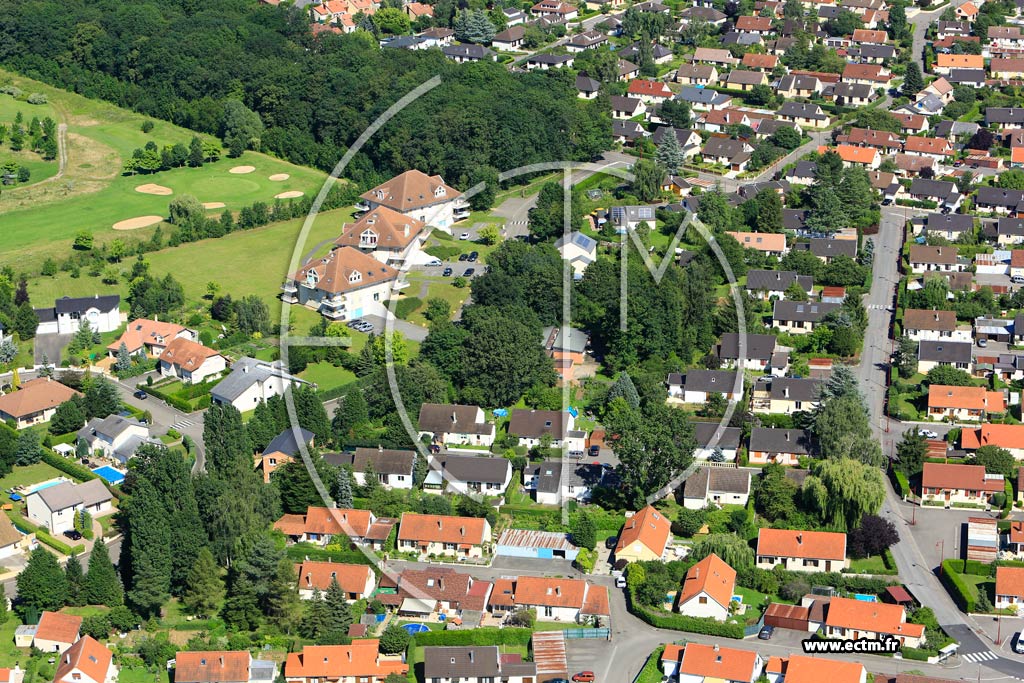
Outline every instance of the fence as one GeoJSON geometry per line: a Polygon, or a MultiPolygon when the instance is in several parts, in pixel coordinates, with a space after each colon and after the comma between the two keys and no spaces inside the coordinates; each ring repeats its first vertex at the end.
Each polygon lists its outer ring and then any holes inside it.
{"type": "Polygon", "coordinates": [[[610,628],[592,628],[588,629],[570,629],[563,631],[565,639],[601,639],[610,640],[611,636],[610,628]]]}
{"type": "Polygon", "coordinates": [[[744,626],[744,638],[752,636],[758,634],[761,629],[764,625],[764,618],[763,614],[757,623],[749,626],[744,626]]]}

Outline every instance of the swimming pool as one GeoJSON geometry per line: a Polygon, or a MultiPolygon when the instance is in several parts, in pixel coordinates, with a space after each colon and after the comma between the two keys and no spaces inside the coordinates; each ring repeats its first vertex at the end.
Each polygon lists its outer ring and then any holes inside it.
{"type": "Polygon", "coordinates": [[[62,477],[40,483],[32,487],[28,490],[26,495],[34,493],[57,485],[70,480],[62,477]]]}
{"type": "Polygon", "coordinates": [[[92,470],[92,471],[110,484],[117,485],[123,482],[125,478],[125,474],[110,466],[104,466],[92,470]]]}
{"type": "Polygon", "coordinates": [[[877,602],[878,600],[877,596],[869,594],[854,594],[854,599],[859,601],[870,602],[877,602]]]}

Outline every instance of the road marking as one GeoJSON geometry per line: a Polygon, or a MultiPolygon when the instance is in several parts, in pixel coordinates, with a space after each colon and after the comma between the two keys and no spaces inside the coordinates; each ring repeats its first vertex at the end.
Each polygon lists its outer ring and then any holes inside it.
{"type": "Polygon", "coordinates": [[[172,428],[179,431],[186,428],[191,427],[195,425],[195,423],[189,420],[179,420],[171,425],[171,429],[172,428]]]}
{"type": "Polygon", "coordinates": [[[979,663],[985,661],[997,660],[999,657],[990,651],[985,651],[983,652],[976,652],[962,655],[963,659],[970,662],[979,663]]]}

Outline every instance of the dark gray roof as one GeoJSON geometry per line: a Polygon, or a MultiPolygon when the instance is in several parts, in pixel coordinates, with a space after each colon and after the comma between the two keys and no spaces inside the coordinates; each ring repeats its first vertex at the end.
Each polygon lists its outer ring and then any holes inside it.
{"type": "Polygon", "coordinates": [[[576,80],[575,85],[576,89],[582,92],[597,92],[600,88],[600,82],[584,74],[578,74],[576,80]]]}
{"type": "Polygon", "coordinates": [[[643,137],[645,132],[643,126],[639,123],[635,121],[616,119],[612,119],[612,134],[616,137],[621,136],[631,140],[639,139],[643,137]]]}
{"type": "Polygon", "coordinates": [[[774,302],[773,317],[776,320],[794,321],[817,322],[833,311],[841,307],[841,304],[835,303],[798,302],[783,300],[774,302]]]}
{"type": "Polygon", "coordinates": [[[1024,236],[1024,219],[1009,217],[999,217],[997,224],[997,234],[1011,236],[1024,236]]]}
{"type": "Polygon", "coordinates": [[[810,250],[814,255],[825,258],[832,258],[842,255],[855,259],[857,252],[857,241],[853,239],[839,239],[813,238],[808,241],[795,243],[792,247],[796,250],[810,250]]]}
{"type": "Polygon", "coordinates": [[[537,477],[536,490],[543,493],[559,493],[562,482],[563,469],[568,468],[564,482],[567,486],[588,487],[594,487],[601,483],[605,471],[600,465],[586,464],[577,464],[567,461],[547,461],[528,467],[528,474],[537,477]]]}
{"type": "Polygon", "coordinates": [[[783,128],[795,130],[797,125],[794,122],[776,119],[764,119],[759,123],[756,131],[758,135],[769,136],[783,128]]]}
{"type": "Polygon", "coordinates": [[[931,213],[924,218],[926,230],[936,230],[960,232],[972,231],[974,227],[974,216],[962,214],[952,214],[945,215],[938,213],[931,213]]]}
{"type": "Polygon", "coordinates": [[[324,460],[331,464],[351,466],[354,472],[365,472],[368,464],[372,465],[373,471],[379,474],[396,475],[412,475],[416,455],[413,451],[376,448],[357,448],[354,452],[324,454],[324,460]]]}
{"type": "Polygon", "coordinates": [[[932,197],[945,200],[958,194],[955,184],[951,182],[930,179],[916,178],[912,181],[909,193],[913,196],[923,196],[932,197]]]}
{"type": "Polygon", "coordinates": [[[79,312],[83,312],[91,308],[96,308],[105,311],[109,311],[119,307],[120,301],[120,296],[115,294],[101,296],[76,298],[64,297],[56,300],[55,304],[55,308],[58,314],[65,314],[79,312]]]}
{"type": "Polygon", "coordinates": [[[728,138],[712,137],[707,140],[705,144],[702,152],[705,156],[720,157],[728,158],[732,162],[737,163],[750,158],[751,153],[747,151],[745,143],[741,141],[728,138]]]}
{"type": "MultiPolygon", "coordinates": [[[[579,353],[583,353],[586,349],[589,341],[589,338],[586,332],[572,327],[568,328],[569,333],[567,336],[563,334],[563,328],[554,326],[545,328],[542,332],[543,345],[546,350],[560,350],[579,353]]],[[[581,233],[577,233],[584,237],[581,233]]]]}
{"type": "Polygon", "coordinates": [[[395,36],[381,42],[381,47],[401,49],[412,49],[427,42],[427,38],[420,36],[395,36]]]}
{"type": "Polygon", "coordinates": [[[643,104],[641,99],[622,96],[618,96],[612,95],[610,99],[611,106],[613,111],[636,112],[643,104]]]}
{"type": "Polygon", "coordinates": [[[723,45],[739,45],[746,46],[759,45],[763,44],[763,40],[759,33],[741,33],[734,31],[730,31],[723,36],[721,40],[723,45]]]}
{"type": "Polygon", "coordinates": [[[693,135],[694,131],[689,129],[676,128],[669,126],[659,126],[652,132],[652,142],[656,145],[660,145],[665,135],[670,131],[674,131],[677,139],[681,145],[685,145],[688,139],[693,135]]]}
{"type": "Polygon", "coordinates": [[[488,48],[480,45],[454,45],[442,47],[442,53],[448,57],[455,57],[474,60],[489,59],[497,54],[488,48]]]}
{"type": "Polygon", "coordinates": [[[679,16],[685,19],[702,19],[712,23],[725,20],[727,15],[716,9],[708,7],[687,7],[680,12],[679,16]]]}
{"type": "MultiPolygon", "coordinates": [[[[263,453],[279,452],[290,456],[297,455],[300,451],[300,447],[296,439],[296,429],[293,427],[289,427],[276,436],[267,446],[263,453]]],[[[300,427],[298,431],[304,443],[308,444],[313,440],[314,436],[313,432],[300,427]]]]}
{"type": "Polygon", "coordinates": [[[91,419],[83,428],[78,431],[78,438],[86,438],[95,434],[101,434],[108,437],[115,438],[127,430],[132,427],[146,427],[133,418],[128,418],[117,415],[111,415],[103,419],[97,418],[91,419]]]}
{"type": "Polygon", "coordinates": [[[782,429],[755,427],[751,429],[750,444],[750,451],[774,453],[792,453],[800,455],[810,454],[812,450],[811,431],[799,429],[782,429]]]}
{"type": "Polygon", "coordinates": [[[956,84],[965,83],[984,83],[986,80],[986,73],[985,69],[957,69],[955,68],[950,70],[950,73],[947,79],[950,83],[956,84]]]}
{"type": "MultiPolygon", "coordinates": [[[[976,198],[978,205],[995,206],[1011,209],[1015,209],[1024,202],[1024,190],[1005,189],[987,186],[978,187],[976,198]]],[[[1018,111],[1024,112],[1024,108],[1018,111]]]]}
{"type": "Polygon", "coordinates": [[[683,87],[675,98],[695,104],[703,104],[707,105],[722,104],[732,99],[728,96],[707,88],[683,87]]]}
{"type": "Polygon", "coordinates": [[[788,230],[799,231],[805,228],[808,211],[799,209],[783,209],[783,227],[788,230]]]}
{"type": "Polygon", "coordinates": [[[710,492],[741,493],[750,493],[751,471],[746,469],[710,467],[699,467],[684,483],[684,497],[702,499],[710,492]]]}
{"type": "Polygon", "coordinates": [[[540,54],[531,56],[528,60],[528,63],[533,64],[545,64],[553,66],[560,66],[568,63],[574,60],[573,56],[561,54],[540,54]]]}
{"type": "Polygon", "coordinates": [[[770,380],[770,395],[772,399],[781,400],[789,399],[789,400],[810,402],[818,400],[822,381],[818,379],[782,377],[770,380]]]}
{"type": "Polygon", "coordinates": [[[832,86],[832,96],[838,98],[846,98],[865,99],[870,98],[873,91],[870,85],[853,83],[837,83],[832,86]]]}
{"type": "Polygon", "coordinates": [[[794,271],[780,271],[755,269],[748,271],[746,289],[750,291],[785,291],[793,282],[798,282],[804,290],[809,291],[813,288],[813,277],[800,275],[794,271]]]}
{"type": "MultiPolygon", "coordinates": [[[[694,437],[696,444],[700,447],[708,447],[712,441],[719,427],[719,422],[694,422],[694,437]]],[[[720,436],[715,443],[716,446],[725,449],[735,449],[739,447],[739,443],[742,435],[742,429],[737,427],[724,427],[720,436]]]]}
{"type": "Polygon", "coordinates": [[[778,89],[786,91],[793,90],[812,90],[817,89],[820,85],[819,79],[813,76],[801,75],[786,75],[781,78],[778,85],[778,89]]]}
{"type": "Polygon", "coordinates": [[[1015,108],[989,107],[986,110],[986,123],[1011,124],[1024,124],[1024,108],[1014,107],[1015,108]]]}
{"type": "Polygon", "coordinates": [[[512,662],[502,663],[496,646],[430,646],[425,648],[423,653],[424,661],[423,668],[425,680],[430,680],[435,678],[449,680],[465,678],[471,680],[478,680],[486,678],[536,676],[536,665],[532,662],[512,662]]]}
{"type": "MultiPolygon", "coordinates": [[[[801,178],[809,177],[814,178],[816,174],[816,163],[809,161],[798,161],[787,175],[788,177],[801,178]]],[[[790,210],[793,211],[800,211],[798,210],[790,210]]]]}
{"type": "Polygon", "coordinates": [[[563,411],[513,409],[507,431],[508,434],[528,438],[539,438],[545,434],[549,434],[555,438],[563,438],[568,427],[567,413],[563,411]]]}
{"type": "Polygon", "coordinates": [[[855,49],[851,49],[851,52],[854,52],[865,58],[883,59],[887,59],[895,56],[895,47],[891,45],[867,44],[863,44],[855,49]]]}
{"type": "Polygon", "coordinates": [[[38,495],[50,511],[62,510],[78,505],[91,506],[113,499],[112,495],[99,478],[77,484],[70,482],[64,482],[41,490],[31,495],[38,495]]]}
{"type": "Polygon", "coordinates": [[[431,457],[431,466],[433,470],[439,467],[448,473],[450,479],[460,482],[505,483],[512,463],[504,457],[494,457],[466,455],[454,455],[447,452],[431,457]]]}
{"type": "Polygon", "coordinates": [[[737,69],[730,72],[727,78],[727,83],[731,84],[748,85],[757,85],[765,82],[765,75],[759,71],[746,71],[737,69]]]}
{"type": "Polygon", "coordinates": [[[939,122],[934,128],[934,135],[937,137],[945,137],[972,136],[977,132],[980,127],[978,123],[947,120],[939,122]]]}
{"type": "Polygon", "coordinates": [[[972,344],[967,342],[937,341],[923,340],[919,343],[918,360],[945,363],[970,363],[972,359],[972,344]]]}
{"type": "Polygon", "coordinates": [[[686,372],[683,383],[687,391],[721,392],[726,393],[732,392],[736,382],[737,376],[736,371],[691,369],[686,372]]]}
{"type": "Polygon", "coordinates": [[[480,423],[475,422],[480,407],[467,405],[423,403],[421,407],[418,422],[419,429],[437,434],[451,432],[470,434],[490,434],[494,426],[486,422],[480,423]]]}
{"type": "Polygon", "coordinates": [[[828,118],[822,111],[819,105],[808,103],[790,102],[783,103],[778,112],[778,116],[819,120],[824,120],[828,118]]]}
{"type": "MultiPolygon", "coordinates": [[[[776,340],[775,335],[755,334],[747,334],[746,339],[746,358],[751,359],[768,361],[775,350],[776,340]]],[[[717,348],[717,356],[723,360],[733,360],[739,357],[739,333],[724,333],[717,348]]]]}
{"type": "Polygon", "coordinates": [[[223,399],[229,402],[235,400],[254,384],[258,382],[263,382],[273,377],[279,378],[290,383],[306,384],[309,383],[288,373],[281,361],[270,362],[257,360],[249,357],[242,357],[231,364],[231,373],[217,384],[211,391],[211,396],[223,399]]]}

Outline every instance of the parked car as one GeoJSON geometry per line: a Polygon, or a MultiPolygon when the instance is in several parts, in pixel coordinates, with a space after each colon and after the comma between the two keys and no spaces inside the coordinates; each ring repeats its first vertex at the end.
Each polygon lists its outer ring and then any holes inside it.
{"type": "Polygon", "coordinates": [[[463,262],[468,260],[468,254],[464,253],[463,253],[459,255],[458,260],[458,261],[463,262]]]}
{"type": "Polygon", "coordinates": [[[576,683],[593,683],[595,680],[595,676],[593,671],[582,671],[572,676],[572,681],[576,683]]]}
{"type": "Polygon", "coordinates": [[[772,637],[775,630],[773,626],[765,624],[761,629],[758,634],[758,638],[762,640],[770,640],[772,637]]]}
{"type": "Polygon", "coordinates": [[[620,576],[615,579],[615,584],[616,588],[623,589],[625,588],[627,584],[625,576],[620,576]]]}
{"type": "Polygon", "coordinates": [[[470,235],[468,232],[464,232],[459,235],[459,239],[462,240],[468,240],[470,239],[470,235]]]}
{"type": "Polygon", "coordinates": [[[441,259],[437,258],[432,258],[432,259],[428,261],[425,265],[430,266],[438,266],[442,265],[442,263],[441,259]]]}
{"type": "Polygon", "coordinates": [[[468,255],[467,260],[470,262],[476,262],[479,256],[478,252],[476,251],[471,251],[468,255]]]}
{"type": "Polygon", "coordinates": [[[600,446],[595,444],[589,447],[589,453],[590,457],[597,457],[600,453],[600,446]]]}
{"type": "Polygon", "coordinates": [[[989,341],[985,338],[982,338],[977,340],[977,346],[981,348],[983,348],[987,347],[987,341],[989,341]]]}
{"type": "Polygon", "coordinates": [[[883,206],[888,206],[892,205],[893,201],[892,199],[887,198],[883,200],[882,205],[883,206]]]}
{"type": "Polygon", "coordinates": [[[139,400],[145,400],[148,398],[148,394],[144,391],[140,389],[134,392],[133,393],[133,397],[139,400]]]}
{"type": "Polygon", "coordinates": [[[453,271],[451,267],[447,267],[443,270],[442,275],[444,277],[449,277],[452,275],[453,271]]]}
{"type": "Polygon", "coordinates": [[[927,429],[922,429],[918,431],[924,438],[929,439],[940,439],[939,434],[933,430],[927,429]]]}
{"type": "Polygon", "coordinates": [[[431,454],[436,454],[440,453],[441,449],[440,445],[436,444],[431,444],[428,449],[431,454]]]}
{"type": "Polygon", "coordinates": [[[611,536],[606,539],[605,543],[606,549],[610,550],[614,549],[617,543],[618,539],[616,536],[611,536]]]}
{"type": "Polygon", "coordinates": [[[70,540],[77,541],[82,539],[82,534],[76,530],[70,529],[63,532],[63,535],[70,539],[70,540]]]}
{"type": "Polygon", "coordinates": [[[473,268],[468,268],[463,272],[463,277],[470,277],[475,274],[475,269],[473,268]]]}
{"type": "Polygon", "coordinates": [[[1024,631],[1016,634],[1014,646],[1014,651],[1019,654],[1024,654],[1024,631]]]}

